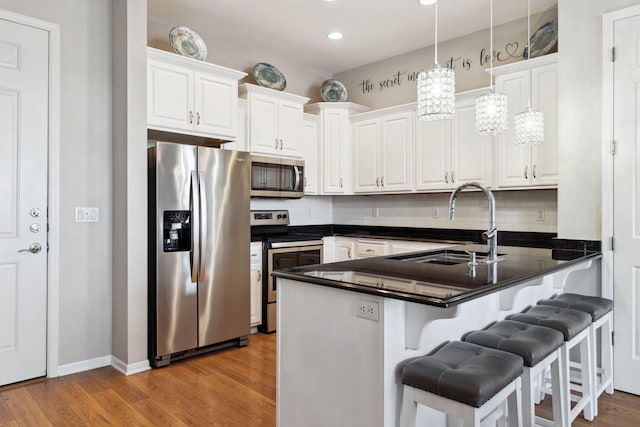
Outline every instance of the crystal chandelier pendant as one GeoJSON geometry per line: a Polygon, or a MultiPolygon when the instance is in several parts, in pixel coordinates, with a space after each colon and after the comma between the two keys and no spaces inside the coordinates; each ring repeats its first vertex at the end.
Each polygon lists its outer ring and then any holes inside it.
{"type": "Polygon", "coordinates": [[[508,106],[506,94],[496,93],[493,88],[489,92],[476,98],[476,133],[479,135],[497,135],[506,132],[508,125],[508,106]]]}
{"type": "Polygon", "coordinates": [[[542,112],[533,110],[529,106],[526,110],[514,116],[515,128],[516,146],[525,146],[531,144],[541,144],[544,139],[544,121],[542,112]]]}
{"type": "Polygon", "coordinates": [[[438,63],[434,63],[430,69],[420,72],[417,79],[417,114],[419,119],[427,121],[449,119],[453,117],[455,113],[455,75],[453,70],[449,68],[440,66],[438,63]]]}

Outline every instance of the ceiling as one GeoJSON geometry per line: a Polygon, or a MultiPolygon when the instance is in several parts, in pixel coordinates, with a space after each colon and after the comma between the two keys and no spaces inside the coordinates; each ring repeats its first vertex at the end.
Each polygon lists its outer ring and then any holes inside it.
{"type": "MultiPolygon", "coordinates": [[[[147,0],[149,18],[165,22],[172,26],[185,25],[207,38],[204,34],[238,45],[252,46],[273,54],[294,60],[301,64],[334,74],[434,44],[434,6],[419,6],[417,0],[154,0],[147,0]],[[342,32],[345,38],[337,41],[329,40],[327,34],[334,31],[342,32]]],[[[443,41],[489,28],[489,0],[440,0],[438,7],[438,40],[443,41]]],[[[494,26],[527,16],[527,0],[493,0],[494,26]]],[[[532,0],[531,4],[532,14],[539,13],[557,5],[557,0],[532,0]]]]}

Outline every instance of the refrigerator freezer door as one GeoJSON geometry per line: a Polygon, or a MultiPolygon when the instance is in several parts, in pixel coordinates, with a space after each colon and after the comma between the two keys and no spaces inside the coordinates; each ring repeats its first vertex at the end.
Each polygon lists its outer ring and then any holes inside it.
{"type": "Polygon", "coordinates": [[[200,147],[198,155],[198,169],[204,175],[199,186],[204,193],[202,215],[208,226],[203,227],[201,260],[204,264],[204,278],[199,285],[198,315],[199,319],[199,346],[201,347],[248,335],[250,331],[250,273],[249,264],[244,261],[250,258],[250,226],[249,219],[250,160],[249,153],[200,147]]]}
{"type": "Polygon", "coordinates": [[[156,278],[155,302],[156,306],[156,343],[155,356],[162,356],[195,348],[197,347],[197,319],[194,314],[197,309],[197,284],[192,281],[191,257],[193,250],[193,244],[198,242],[197,213],[190,210],[193,203],[192,184],[192,171],[196,171],[197,148],[188,146],[168,143],[157,143],[156,150],[155,186],[157,235],[155,252],[156,278]],[[166,251],[162,232],[167,229],[177,232],[185,227],[179,223],[189,222],[192,243],[182,250],[166,251]],[[176,225],[165,224],[165,220],[174,221],[176,225]],[[182,212],[178,215],[169,211],[182,212]]]}

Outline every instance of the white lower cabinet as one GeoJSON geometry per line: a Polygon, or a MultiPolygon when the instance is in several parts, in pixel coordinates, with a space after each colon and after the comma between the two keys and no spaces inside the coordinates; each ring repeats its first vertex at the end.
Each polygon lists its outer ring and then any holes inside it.
{"type": "Polygon", "coordinates": [[[355,243],[355,258],[357,259],[375,257],[387,255],[391,253],[391,246],[389,242],[385,240],[375,239],[358,239],[355,243]]]}
{"type": "Polygon", "coordinates": [[[250,291],[250,321],[251,327],[256,327],[262,323],[262,246],[262,242],[252,242],[250,250],[250,278],[251,282],[250,291]]]}
{"type": "Polygon", "coordinates": [[[323,263],[331,263],[336,261],[335,246],[336,239],[335,236],[326,236],[322,238],[323,242],[323,263]]]}
{"type": "Polygon", "coordinates": [[[418,120],[416,140],[416,161],[415,188],[419,191],[444,190],[452,189],[463,183],[475,181],[490,186],[492,181],[492,141],[490,137],[477,135],[475,131],[475,98],[487,91],[483,90],[466,92],[456,95],[456,113],[453,119],[449,120],[425,121],[418,120]]]}
{"type": "Polygon", "coordinates": [[[356,239],[352,238],[337,236],[335,239],[335,262],[351,260],[355,259],[355,247],[356,239]]]}

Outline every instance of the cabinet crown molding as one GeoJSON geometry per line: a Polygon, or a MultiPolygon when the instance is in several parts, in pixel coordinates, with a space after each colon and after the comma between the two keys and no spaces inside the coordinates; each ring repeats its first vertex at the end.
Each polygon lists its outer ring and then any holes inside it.
{"type": "Polygon", "coordinates": [[[196,70],[215,73],[223,77],[231,78],[236,80],[240,80],[247,76],[247,73],[207,62],[198,60],[155,48],[147,47],[147,58],[167,61],[168,60],[175,64],[181,64],[196,70]]]}
{"type": "MultiPolygon", "coordinates": [[[[522,71],[527,70],[531,67],[537,67],[545,65],[557,63],[559,60],[559,53],[552,53],[554,54],[549,54],[530,59],[531,60],[523,60],[516,62],[499,66],[493,68],[493,72],[494,76],[498,76],[514,72],[522,71]]],[[[489,72],[489,68],[484,71],[489,72]]]]}
{"type": "Polygon", "coordinates": [[[356,114],[371,111],[370,107],[350,102],[319,102],[311,104],[305,106],[305,112],[313,114],[318,114],[324,110],[337,109],[345,111],[351,114],[356,114]]]}
{"type": "Polygon", "coordinates": [[[264,87],[253,84],[247,83],[239,85],[239,96],[243,98],[247,98],[249,93],[257,93],[281,99],[285,99],[294,102],[299,103],[304,105],[308,102],[310,98],[305,97],[264,87]]]}

